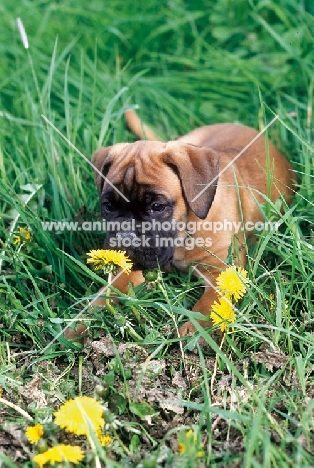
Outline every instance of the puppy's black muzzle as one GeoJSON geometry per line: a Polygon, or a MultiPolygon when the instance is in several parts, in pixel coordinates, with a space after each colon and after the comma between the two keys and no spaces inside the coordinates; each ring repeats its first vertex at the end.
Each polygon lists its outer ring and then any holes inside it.
{"type": "Polygon", "coordinates": [[[151,269],[159,267],[164,267],[170,264],[172,260],[174,252],[174,243],[175,233],[171,231],[164,232],[158,231],[152,231],[143,233],[139,231],[140,232],[122,231],[108,231],[106,237],[104,247],[105,249],[120,250],[124,250],[133,262],[133,270],[151,269]]]}

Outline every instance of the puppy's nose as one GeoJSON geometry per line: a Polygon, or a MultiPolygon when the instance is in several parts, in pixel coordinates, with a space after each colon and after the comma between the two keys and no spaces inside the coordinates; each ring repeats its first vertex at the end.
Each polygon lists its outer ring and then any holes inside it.
{"type": "Polygon", "coordinates": [[[116,238],[124,239],[127,238],[133,239],[137,237],[135,233],[134,232],[126,231],[120,231],[116,233],[116,238]]]}

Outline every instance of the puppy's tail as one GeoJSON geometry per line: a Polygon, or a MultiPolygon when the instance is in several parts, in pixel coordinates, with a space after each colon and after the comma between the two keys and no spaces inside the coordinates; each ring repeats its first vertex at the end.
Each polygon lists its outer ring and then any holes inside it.
{"type": "Polygon", "coordinates": [[[144,139],[154,141],[164,141],[157,135],[156,135],[152,129],[142,122],[137,114],[134,110],[129,110],[124,113],[124,114],[128,128],[137,136],[141,139],[144,139]]]}

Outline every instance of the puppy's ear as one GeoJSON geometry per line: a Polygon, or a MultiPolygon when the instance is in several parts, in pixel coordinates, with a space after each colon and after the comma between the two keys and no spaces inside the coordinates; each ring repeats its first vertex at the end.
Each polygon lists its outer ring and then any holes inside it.
{"type": "Polygon", "coordinates": [[[112,157],[110,155],[110,149],[113,147],[102,147],[94,152],[91,159],[92,166],[93,164],[94,172],[95,182],[100,192],[102,190],[107,172],[108,174],[109,167],[112,161],[112,157]]]}
{"type": "Polygon", "coordinates": [[[212,204],[216,191],[219,173],[219,156],[215,151],[208,148],[194,146],[189,144],[172,143],[167,143],[167,148],[164,157],[164,162],[174,169],[181,181],[183,192],[189,207],[200,219],[205,219],[212,204]]]}

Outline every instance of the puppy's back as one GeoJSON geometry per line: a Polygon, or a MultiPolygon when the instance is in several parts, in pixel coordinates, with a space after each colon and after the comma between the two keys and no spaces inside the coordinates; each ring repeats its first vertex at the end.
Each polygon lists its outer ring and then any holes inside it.
{"type": "Polygon", "coordinates": [[[257,192],[268,194],[268,185],[270,185],[270,198],[274,201],[282,193],[289,204],[292,200],[296,178],[293,168],[285,156],[278,151],[271,141],[265,140],[265,135],[252,128],[241,125],[226,123],[222,123],[198,128],[177,140],[179,141],[196,145],[208,147],[215,150],[220,156],[220,172],[223,176],[225,167],[229,180],[233,177],[232,172],[239,173],[246,186],[250,187],[256,191],[256,198],[261,200],[257,192]]]}
{"type": "MultiPolygon", "coordinates": [[[[266,140],[264,134],[260,134],[257,130],[246,126],[229,123],[222,123],[200,127],[177,139],[176,141],[193,145],[211,148],[220,155],[220,179],[225,183],[234,183],[234,173],[239,173],[246,186],[255,190],[257,199],[262,202],[262,197],[258,193],[269,194],[268,186],[271,185],[270,198],[274,201],[282,193],[289,204],[292,200],[296,178],[292,166],[284,155],[279,152],[271,142],[266,140]]],[[[147,125],[143,124],[134,110],[125,112],[126,121],[130,130],[141,139],[163,141],[147,125]]]]}

